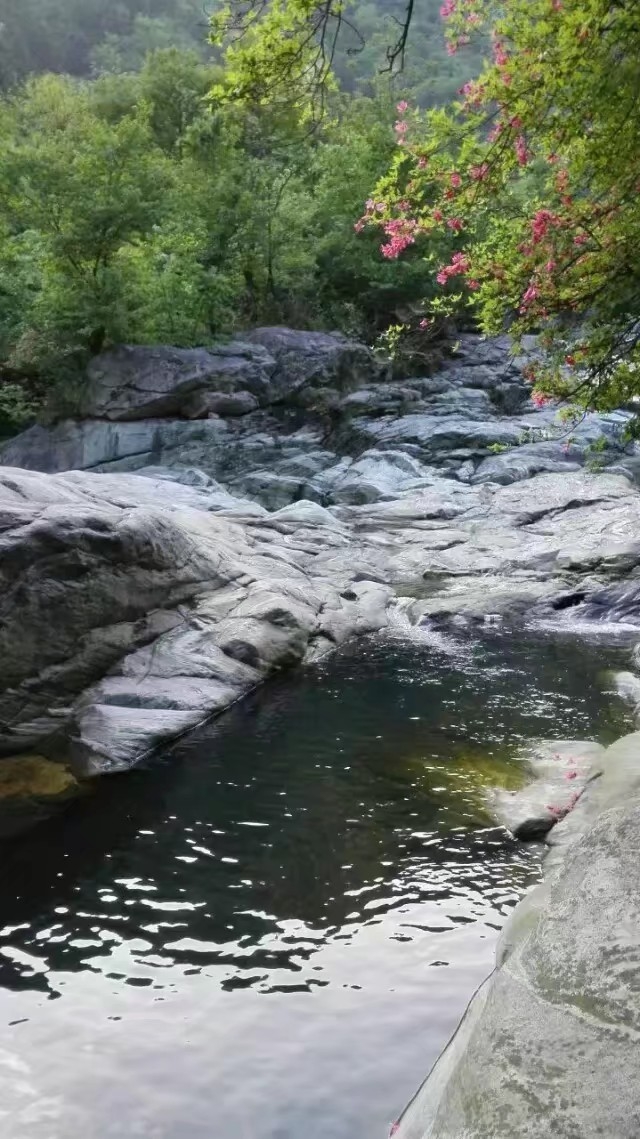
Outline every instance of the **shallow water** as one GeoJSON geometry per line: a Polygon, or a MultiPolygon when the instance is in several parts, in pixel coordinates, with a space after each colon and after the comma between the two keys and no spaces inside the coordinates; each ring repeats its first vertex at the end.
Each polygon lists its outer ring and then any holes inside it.
{"type": "Polygon", "coordinates": [[[6,1139],[135,1139],[375,1139],[386,1131],[447,1040],[473,991],[490,969],[497,933],[514,902],[539,874],[536,851],[518,846],[483,814],[481,786],[489,781],[517,785],[522,771],[513,757],[518,745],[540,735],[611,740],[627,728],[624,709],[597,681],[602,668],[626,664],[626,651],[598,642],[495,630],[474,643],[434,638],[362,641],[320,665],[270,685],[145,769],[99,782],[89,795],[29,835],[3,844],[0,895],[0,1134],[6,1139]]]}

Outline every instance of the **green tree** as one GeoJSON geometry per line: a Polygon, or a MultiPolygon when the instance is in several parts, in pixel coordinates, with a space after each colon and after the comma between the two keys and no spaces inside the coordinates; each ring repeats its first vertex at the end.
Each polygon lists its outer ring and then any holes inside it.
{"type": "Polygon", "coordinates": [[[496,8],[490,0],[449,0],[447,5],[452,51],[461,50],[472,31],[484,21],[492,22],[493,58],[450,110],[406,117],[391,176],[381,188],[389,207],[382,222],[399,213],[407,225],[433,237],[447,228],[458,236],[456,259],[437,266],[437,278],[451,307],[465,297],[458,286],[465,281],[482,327],[489,333],[509,328],[516,338],[539,331],[547,351],[545,362],[530,366],[540,400],[550,393],[587,406],[609,409],[634,399],[640,390],[640,276],[637,253],[640,243],[640,113],[637,96],[640,65],[640,27],[636,3],[624,0],[612,5],[606,0],[512,0],[507,9],[496,8]]]}
{"type": "Polygon", "coordinates": [[[53,354],[60,343],[96,351],[106,339],[117,339],[126,333],[128,317],[122,279],[122,253],[143,240],[160,221],[172,174],[167,160],[151,147],[148,124],[129,115],[112,125],[92,114],[89,95],[69,80],[47,77],[30,82],[23,97],[5,106],[2,124],[0,175],[0,212],[11,257],[29,239],[35,255],[40,286],[30,305],[28,331],[15,348],[16,360],[24,349],[53,354]]]}

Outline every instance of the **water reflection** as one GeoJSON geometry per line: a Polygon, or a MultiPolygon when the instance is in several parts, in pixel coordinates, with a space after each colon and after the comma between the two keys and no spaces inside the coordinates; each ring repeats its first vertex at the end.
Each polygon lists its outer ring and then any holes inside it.
{"type": "Polygon", "coordinates": [[[8,1139],[66,1139],[77,1130],[96,1139],[141,1135],[172,1139],[230,1134],[258,1139],[364,1139],[381,1133],[445,1041],[472,990],[489,968],[495,932],[537,871],[535,857],[489,824],[479,792],[482,782],[520,778],[511,756],[517,743],[540,734],[611,737],[623,729],[622,712],[594,683],[598,670],[616,661],[616,652],[549,637],[536,639],[498,634],[454,653],[428,644],[372,641],[303,674],[271,686],[146,769],[103,782],[64,815],[4,847],[0,944],[0,1006],[6,1045],[0,1115],[8,1139]]]}

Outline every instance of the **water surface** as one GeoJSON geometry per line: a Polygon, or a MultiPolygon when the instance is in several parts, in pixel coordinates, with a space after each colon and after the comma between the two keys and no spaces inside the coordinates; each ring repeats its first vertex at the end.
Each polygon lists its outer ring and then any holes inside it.
{"type": "Polygon", "coordinates": [[[622,650],[568,638],[496,631],[472,643],[431,639],[362,641],[314,668],[273,683],[142,770],[101,781],[63,815],[2,846],[0,898],[0,1133],[4,1139],[292,1139],[373,1139],[384,1134],[447,1040],[473,991],[490,969],[497,933],[514,903],[538,874],[537,853],[517,845],[485,816],[480,789],[485,782],[517,783],[522,771],[512,757],[520,744],[540,735],[611,739],[625,729],[624,711],[598,682],[602,667],[627,660],[622,650]]]}

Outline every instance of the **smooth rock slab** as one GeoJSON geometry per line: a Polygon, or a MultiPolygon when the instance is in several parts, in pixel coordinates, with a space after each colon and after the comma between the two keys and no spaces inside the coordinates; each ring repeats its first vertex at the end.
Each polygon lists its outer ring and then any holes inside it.
{"type": "Polygon", "coordinates": [[[552,847],[545,864],[545,881],[520,903],[507,923],[498,946],[497,969],[473,999],[459,1029],[394,1131],[398,1139],[635,1139],[640,1132],[640,1067],[637,1059],[640,1030],[640,736],[638,732],[617,742],[594,761],[603,773],[590,784],[574,810],[550,833],[552,847]]]}

